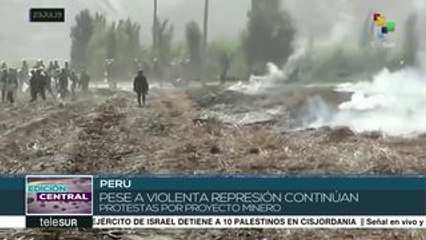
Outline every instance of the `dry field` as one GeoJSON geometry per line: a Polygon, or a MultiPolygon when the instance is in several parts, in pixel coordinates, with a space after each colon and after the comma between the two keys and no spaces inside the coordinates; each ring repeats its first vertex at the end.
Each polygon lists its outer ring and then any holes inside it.
{"type": "MultiPolygon", "coordinates": [[[[312,174],[421,174],[426,172],[426,139],[413,139],[383,138],[380,133],[356,134],[344,127],[335,129],[324,128],[295,131],[278,131],[272,124],[264,125],[238,126],[208,119],[198,119],[204,107],[200,100],[180,89],[168,88],[153,91],[148,100],[148,107],[138,108],[131,93],[121,91],[95,90],[88,96],[83,96],[77,100],[64,103],[52,102],[29,104],[21,101],[14,106],[0,105],[0,174],[44,173],[67,174],[83,173],[88,174],[114,173],[129,174],[163,173],[180,174],[312,174]]],[[[32,239],[36,240],[63,239],[125,239],[129,240],[150,239],[158,240],[181,239],[245,239],[249,240],[298,239],[426,239],[426,232],[394,230],[319,231],[297,230],[156,230],[131,231],[125,230],[104,231],[88,230],[58,231],[29,229],[0,231],[0,239],[32,239]]],[[[300,100],[296,99],[293,104],[297,105],[300,100]]]]}

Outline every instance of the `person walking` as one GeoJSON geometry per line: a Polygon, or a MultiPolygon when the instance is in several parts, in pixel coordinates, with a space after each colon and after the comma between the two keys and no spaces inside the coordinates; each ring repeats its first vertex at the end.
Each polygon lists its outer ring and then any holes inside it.
{"type": "Polygon", "coordinates": [[[146,97],[148,93],[149,89],[149,86],[145,75],[144,74],[143,70],[139,70],[137,75],[134,79],[134,91],[135,91],[137,95],[137,100],[139,108],[140,107],[146,103],[146,97]],[[142,99],[142,103],[141,101],[142,99]]]}

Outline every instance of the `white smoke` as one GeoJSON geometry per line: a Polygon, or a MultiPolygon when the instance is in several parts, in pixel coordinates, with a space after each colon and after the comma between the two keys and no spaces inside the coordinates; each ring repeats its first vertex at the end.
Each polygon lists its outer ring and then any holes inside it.
{"type": "Polygon", "coordinates": [[[274,86],[277,82],[279,80],[283,79],[284,75],[283,71],[280,70],[277,66],[272,63],[267,63],[268,72],[265,76],[256,76],[252,75],[248,82],[239,81],[239,82],[229,87],[228,90],[240,92],[247,94],[256,94],[261,93],[270,88],[274,86]]]}
{"type": "Polygon", "coordinates": [[[324,123],[329,123],[329,122],[333,115],[334,114],[332,108],[318,95],[317,95],[308,99],[304,110],[303,115],[300,120],[303,127],[304,126],[315,127],[319,127],[325,125],[324,123]]]}
{"type": "Polygon", "coordinates": [[[371,131],[380,131],[388,135],[397,136],[409,136],[418,135],[426,132],[426,74],[414,69],[405,69],[392,73],[385,69],[375,76],[371,82],[366,81],[357,83],[347,83],[339,85],[336,90],[343,92],[352,92],[351,100],[344,102],[339,105],[338,110],[330,119],[324,118],[324,112],[316,112],[317,118],[311,123],[310,127],[327,126],[347,126],[358,132],[371,131]]]}
{"type": "MultiPolygon", "coordinates": [[[[257,94],[262,93],[271,88],[275,87],[277,84],[284,83],[289,80],[289,77],[296,71],[298,66],[303,61],[303,57],[306,56],[306,47],[297,47],[295,52],[290,56],[285,66],[281,69],[273,63],[267,63],[268,74],[261,76],[256,76],[252,75],[248,82],[241,81],[229,87],[228,90],[241,92],[247,94],[257,94]]],[[[305,46],[308,43],[304,42],[305,46]]]]}

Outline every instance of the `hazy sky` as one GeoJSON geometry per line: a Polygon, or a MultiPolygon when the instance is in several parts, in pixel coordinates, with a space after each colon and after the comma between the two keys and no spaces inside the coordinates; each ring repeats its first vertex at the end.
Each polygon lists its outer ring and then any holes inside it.
{"type": "MultiPolygon", "coordinates": [[[[144,44],[151,44],[150,28],[152,24],[153,0],[13,0],[0,0],[0,59],[39,58],[37,57],[66,58],[69,54],[69,37],[70,27],[74,22],[74,15],[85,8],[104,13],[110,20],[130,17],[142,25],[141,38],[144,44]],[[60,7],[66,9],[66,23],[28,23],[28,10],[33,7],[60,7]]],[[[284,7],[289,11],[293,18],[298,32],[303,36],[310,28],[314,33],[316,39],[339,42],[354,40],[369,11],[377,11],[385,13],[388,18],[396,21],[398,33],[403,22],[409,13],[414,11],[416,4],[421,6],[422,0],[284,0],[284,7]]],[[[211,7],[210,9],[209,40],[238,38],[245,25],[247,20],[247,12],[250,7],[250,0],[210,0],[211,7]]],[[[183,39],[185,24],[192,20],[202,23],[203,15],[203,0],[159,0],[159,17],[168,18],[175,25],[175,37],[178,42],[183,39]]]]}
{"type": "MultiPolygon", "coordinates": [[[[149,0],[16,0],[12,3],[6,0],[0,0],[0,28],[0,59],[28,57],[42,57],[65,58],[69,52],[69,37],[70,27],[74,22],[74,16],[83,9],[87,8],[104,13],[110,20],[129,17],[141,24],[141,38],[144,44],[151,44],[151,30],[153,15],[153,1],[149,0]],[[60,7],[66,9],[66,23],[28,23],[28,10],[33,7],[60,7]]],[[[208,39],[233,38],[239,35],[246,21],[250,2],[246,0],[211,0],[210,17],[210,35],[208,39]]],[[[203,0],[159,0],[159,17],[171,19],[175,27],[175,37],[178,41],[183,39],[184,29],[185,24],[192,20],[202,23],[203,17],[203,0]]]]}

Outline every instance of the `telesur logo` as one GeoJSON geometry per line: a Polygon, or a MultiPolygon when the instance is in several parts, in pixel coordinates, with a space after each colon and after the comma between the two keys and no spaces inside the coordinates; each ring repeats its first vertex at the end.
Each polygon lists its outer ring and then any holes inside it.
{"type": "Polygon", "coordinates": [[[377,36],[377,41],[373,43],[376,47],[389,48],[395,47],[395,43],[389,40],[388,35],[395,32],[395,22],[393,21],[388,21],[385,15],[384,15],[380,13],[374,13],[373,15],[373,19],[375,30],[375,32],[377,36]]]}

